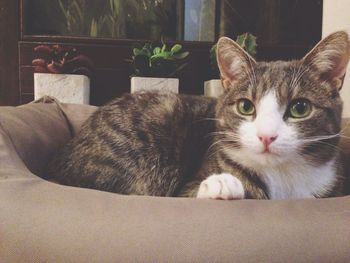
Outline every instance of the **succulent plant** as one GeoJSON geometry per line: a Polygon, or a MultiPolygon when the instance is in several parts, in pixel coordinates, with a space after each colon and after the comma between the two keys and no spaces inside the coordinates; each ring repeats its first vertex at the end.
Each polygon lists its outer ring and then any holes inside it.
{"type": "Polygon", "coordinates": [[[175,44],[170,48],[163,42],[163,46],[157,46],[153,47],[152,43],[147,43],[143,45],[138,45],[133,48],[133,55],[131,60],[127,60],[133,65],[133,72],[132,76],[153,77],[172,77],[186,66],[187,64],[185,59],[188,57],[189,53],[188,51],[182,51],[182,46],[179,44],[175,44]]]}
{"type": "Polygon", "coordinates": [[[63,47],[59,45],[39,45],[34,48],[34,51],[38,57],[32,60],[32,65],[35,66],[34,71],[40,73],[70,74],[74,74],[85,75],[91,77],[93,69],[93,63],[87,56],[79,54],[78,53],[76,48],[68,47],[63,47]]]}
{"type": "MultiPolygon", "coordinates": [[[[236,41],[236,43],[240,45],[247,53],[254,57],[256,55],[257,49],[257,45],[256,38],[253,34],[249,33],[243,33],[245,34],[238,35],[236,41]]],[[[219,78],[220,73],[218,68],[216,56],[216,45],[217,44],[213,45],[210,51],[210,58],[212,71],[215,78],[219,78]]]]}
{"type": "Polygon", "coordinates": [[[257,45],[256,38],[253,34],[249,33],[245,33],[240,35],[239,35],[236,40],[236,44],[237,42],[246,52],[252,56],[255,56],[257,51],[257,45]]]}

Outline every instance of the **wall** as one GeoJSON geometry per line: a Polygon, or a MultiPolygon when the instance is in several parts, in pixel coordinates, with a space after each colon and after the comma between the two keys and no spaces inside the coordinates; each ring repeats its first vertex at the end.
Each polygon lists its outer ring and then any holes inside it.
{"type": "MultiPolygon", "coordinates": [[[[324,37],[331,33],[335,31],[342,30],[346,30],[350,34],[350,0],[323,0],[323,26],[322,33],[323,37],[324,37]]],[[[350,65],[349,65],[343,88],[342,87],[341,94],[344,101],[344,109],[343,113],[344,117],[350,117],[350,65]]]]}

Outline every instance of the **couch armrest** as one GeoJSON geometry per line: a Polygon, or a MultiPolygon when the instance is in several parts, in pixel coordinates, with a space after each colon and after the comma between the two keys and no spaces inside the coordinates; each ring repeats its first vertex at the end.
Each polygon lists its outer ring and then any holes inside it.
{"type": "Polygon", "coordinates": [[[10,139],[18,155],[30,171],[37,175],[42,176],[47,162],[58,149],[68,142],[81,124],[95,109],[93,106],[81,105],[58,104],[54,102],[50,103],[40,103],[28,104],[17,107],[0,107],[0,127],[10,139]],[[72,111],[75,113],[73,117],[72,111]]]}

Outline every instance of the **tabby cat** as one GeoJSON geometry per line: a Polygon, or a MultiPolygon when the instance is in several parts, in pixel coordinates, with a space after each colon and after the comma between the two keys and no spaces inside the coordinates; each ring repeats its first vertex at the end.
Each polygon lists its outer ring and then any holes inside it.
{"type": "Polygon", "coordinates": [[[64,147],[49,165],[50,178],[62,184],[96,189],[124,194],[163,196],[181,196],[218,199],[275,199],[325,197],[339,195],[342,182],[339,171],[337,146],[341,129],[342,102],[339,95],[350,54],[349,38],[345,32],[336,32],[317,44],[303,59],[291,61],[257,62],[228,37],[220,38],[217,45],[217,58],[225,93],[218,99],[200,96],[177,95],[170,93],[145,92],[125,95],[101,107],[86,121],[78,135],[64,147]]]}

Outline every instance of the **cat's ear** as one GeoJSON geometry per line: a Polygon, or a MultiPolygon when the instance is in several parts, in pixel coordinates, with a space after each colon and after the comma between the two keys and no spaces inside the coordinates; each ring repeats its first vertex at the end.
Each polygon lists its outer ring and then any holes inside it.
{"type": "Polygon", "coordinates": [[[350,56],[350,48],[349,37],[347,33],[343,31],[339,31],[332,34],[327,37],[319,42],[302,60],[303,64],[308,67],[310,67],[319,76],[321,80],[329,81],[331,85],[339,90],[341,89],[346,71],[347,66],[350,56]]]}
{"type": "Polygon", "coordinates": [[[225,37],[221,37],[218,42],[216,52],[217,61],[221,76],[223,86],[225,90],[226,90],[233,86],[234,82],[244,77],[250,77],[246,74],[251,74],[253,70],[252,68],[257,62],[235,42],[229,38],[225,37]]]}

